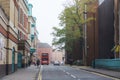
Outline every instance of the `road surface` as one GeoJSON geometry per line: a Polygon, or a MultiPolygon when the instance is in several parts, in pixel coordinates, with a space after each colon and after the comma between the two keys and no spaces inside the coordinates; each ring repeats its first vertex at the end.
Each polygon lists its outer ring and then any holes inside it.
{"type": "Polygon", "coordinates": [[[82,70],[75,68],[73,68],[69,66],[61,66],[47,65],[43,65],[41,71],[42,69],[42,80],[115,80],[111,78],[106,76],[95,73],[82,70]]]}

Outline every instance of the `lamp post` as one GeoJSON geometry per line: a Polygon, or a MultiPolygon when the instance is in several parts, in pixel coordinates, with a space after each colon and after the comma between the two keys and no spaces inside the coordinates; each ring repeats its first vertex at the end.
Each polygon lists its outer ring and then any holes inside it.
{"type": "MultiPolygon", "coordinates": [[[[96,59],[95,51],[96,53],[95,48],[96,50],[95,43],[95,20],[94,23],[92,24],[94,24],[93,28],[94,32],[93,33],[94,37],[93,35],[94,41],[94,53],[93,64],[93,68],[95,68],[95,57],[96,59]]],[[[93,13],[93,18],[95,18],[95,13],[93,13]]]]}
{"type": "MultiPolygon", "coordinates": [[[[84,56],[85,60],[84,58],[85,62],[85,65],[87,65],[87,26],[86,22],[85,22],[84,27],[84,56]]],[[[87,20],[87,4],[85,2],[84,9],[85,9],[84,14],[85,21],[87,20]]]]}

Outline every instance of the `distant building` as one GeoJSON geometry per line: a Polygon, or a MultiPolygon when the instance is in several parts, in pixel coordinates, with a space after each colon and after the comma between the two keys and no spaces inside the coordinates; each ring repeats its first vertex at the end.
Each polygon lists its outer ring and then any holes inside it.
{"type": "Polygon", "coordinates": [[[51,58],[52,56],[52,63],[54,61],[65,62],[65,51],[58,50],[54,50],[56,51],[53,51],[51,58]]]}
{"type": "Polygon", "coordinates": [[[37,46],[37,50],[38,58],[41,59],[41,54],[44,53],[48,53],[49,55],[49,64],[51,61],[52,55],[51,57],[52,53],[52,47],[47,43],[38,43],[37,46]]]}

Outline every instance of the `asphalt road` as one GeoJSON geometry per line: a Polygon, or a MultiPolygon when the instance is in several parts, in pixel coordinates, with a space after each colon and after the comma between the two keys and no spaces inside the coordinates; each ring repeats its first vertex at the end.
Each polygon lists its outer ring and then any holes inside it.
{"type": "Polygon", "coordinates": [[[115,79],[110,79],[109,77],[98,74],[92,73],[94,72],[89,72],[82,70],[70,67],[71,66],[61,66],[47,65],[43,65],[42,68],[42,80],[113,80],[115,79]]]}

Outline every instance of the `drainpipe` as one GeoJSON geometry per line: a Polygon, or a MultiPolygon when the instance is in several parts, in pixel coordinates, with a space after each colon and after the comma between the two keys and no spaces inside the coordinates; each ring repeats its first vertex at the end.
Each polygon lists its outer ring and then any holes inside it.
{"type": "Polygon", "coordinates": [[[8,66],[9,62],[8,59],[9,61],[9,35],[8,31],[9,33],[9,28],[10,26],[8,24],[7,29],[7,39],[6,50],[7,50],[6,53],[7,51],[6,58],[6,75],[10,74],[9,73],[8,70],[9,72],[8,68],[9,64],[8,66]]]}

